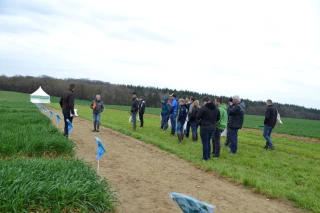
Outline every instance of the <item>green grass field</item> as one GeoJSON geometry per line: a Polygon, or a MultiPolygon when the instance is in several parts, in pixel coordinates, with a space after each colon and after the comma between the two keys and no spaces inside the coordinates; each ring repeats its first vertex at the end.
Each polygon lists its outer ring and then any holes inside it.
{"type": "MultiPolygon", "coordinates": [[[[202,147],[201,142],[193,143],[189,140],[185,140],[182,144],[177,144],[177,138],[169,137],[169,132],[162,133],[160,127],[160,121],[159,117],[147,115],[145,119],[145,126],[142,130],[140,127],[136,133],[132,132],[130,123],[128,123],[129,113],[121,111],[108,109],[102,114],[101,121],[102,125],[149,143],[153,144],[164,150],[175,154],[181,158],[208,169],[213,170],[222,176],[230,178],[232,181],[242,183],[244,186],[253,188],[258,193],[264,194],[270,198],[281,198],[291,200],[298,206],[314,212],[320,212],[320,195],[319,191],[320,187],[320,144],[296,141],[285,138],[273,138],[277,150],[271,151],[267,151],[262,148],[265,144],[265,141],[260,134],[249,133],[240,131],[239,136],[239,153],[236,155],[229,155],[227,148],[222,148],[221,156],[218,160],[206,162],[201,161],[202,153],[202,147]]],[[[92,120],[92,112],[89,107],[77,105],[79,115],[89,120],[92,120]]],[[[58,104],[54,103],[49,106],[60,108],[58,104]]]]}
{"type": "MultiPolygon", "coordinates": [[[[280,118],[284,124],[276,127],[273,132],[298,136],[302,136],[316,138],[320,138],[320,121],[316,120],[295,119],[291,118],[280,118]]],[[[262,129],[264,118],[263,116],[245,115],[244,127],[247,128],[258,129],[262,129]]],[[[3,97],[7,99],[14,100],[22,100],[29,101],[30,97],[28,94],[0,91],[0,97],[3,97]]],[[[130,106],[105,105],[107,109],[111,109],[125,111],[130,112],[130,106]]],[[[162,109],[158,108],[151,108],[147,107],[145,113],[159,116],[162,109]]],[[[76,100],[75,103],[77,105],[84,106],[88,106],[92,103],[90,101],[82,100],[76,100]]],[[[60,99],[59,97],[51,97],[51,103],[58,103],[60,99]]]]}
{"type": "Polygon", "coordinates": [[[1,128],[0,140],[0,212],[107,212],[116,209],[117,198],[115,194],[111,189],[106,179],[101,179],[93,169],[87,164],[80,160],[73,159],[75,144],[63,136],[63,134],[54,126],[46,115],[41,113],[39,109],[20,94],[5,93],[0,91],[0,130],[1,128]]]}

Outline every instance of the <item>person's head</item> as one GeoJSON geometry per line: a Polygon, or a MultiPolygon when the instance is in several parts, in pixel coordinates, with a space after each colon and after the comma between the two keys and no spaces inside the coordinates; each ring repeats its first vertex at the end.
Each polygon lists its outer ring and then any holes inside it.
{"type": "Polygon", "coordinates": [[[194,106],[195,107],[199,108],[200,107],[199,102],[200,101],[196,100],[193,102],[194,106]]]}
{"type": "Polygon", "coordinates": [[[172,100],[176,98],[176,96],[173,92],[170,96],[170,100],[172,100]]]}
{"type": "Polygon", "coordinates": [[[136,92],[132,92],[131,95],[132,93],[132,97],[133,99],[137,98],[137,96],[136,92]]]}
{"type": "Polygon", "coordinates": [[[141,101],[144,99],[143,96],[140,96],[139,99],[141,101]]]}
{"type": "Polygon", "coordinates": [[[222,104],[222,97],[218,97],[216,98],[215,99],[215,105],[218,106],[221,104],[222,104]]]}
{"type": "Polygon", "coordinates": [[[180,100],[179,98],[179,105],[184,105],[185,104],[185,100],[181,98],[180,100]]]}
{"type": "Polygon", "coordinates": [[[240,103],[241,99],[240,99],[239,95],[234,95],[232,99],[233,99],[233,104],[237,104],[240,103]]]}
{"type": "Polygon", "coordinates": [[[272,105],[272,100],[268,99],[266,102],[266,104],[267,106],[272,105]]]}
{"type": "Polygon", "coordinates": [[[210,102],[211,101],[210,97],[207,96],[203,98],[203,103],[206,104],[210,102]]]}
{"type": "Polygon", "coordinates": [[[188,103],[190,100],[190,96],[186,96],[185,101],[188,103]]]}
{"type": "Polygon", "coordinates": [[[96,100],[99,101],[101,100],[101,97],[98,93],[96,96],[96,100]]]}
{"type": "Polygon", "coordinates": [[[71,83],[69,86],[69,90],[70,90],[74,91],[75,89],[75,84],[71,83]]]}
{"type": "Polygon", "coordinates": [[[194,103],[195,99],[192,95],[190,98],[191,103],[194,103]]]}

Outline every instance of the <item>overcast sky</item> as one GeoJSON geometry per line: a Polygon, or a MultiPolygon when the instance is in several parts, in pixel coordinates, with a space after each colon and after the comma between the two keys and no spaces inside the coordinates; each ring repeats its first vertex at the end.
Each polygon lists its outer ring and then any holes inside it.
{"type": "Polygon", "coordinates": [[[140,0],[112,1],[100,0],[0,0],[0,75],[29,75],[33,76],[46,75],[59,78],[86,78],[113,83],[163,87],[174,89],[183,89],[220,95],[231,96],[237,94],[241,97],[256,100],[265,100],[269,98],[277,102],[294,104],[320,109],[319,87],[320,73],[320,0],[242,0],[224,1],[164,0],[160,1],[140,0]]]}

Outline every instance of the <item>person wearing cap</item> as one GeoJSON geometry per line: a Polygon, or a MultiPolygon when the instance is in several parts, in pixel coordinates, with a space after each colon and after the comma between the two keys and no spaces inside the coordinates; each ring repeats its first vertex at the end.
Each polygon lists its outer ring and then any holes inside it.
{"type": "Polygon", "coordinates": [[[169,116],[171,124],[171,132],[170,136],[174,136],[176,131],[176,121],[178,110],[178,103],[176,99],[176,96],[173,92],[170,96],[171,104],[169,116]]]}
{"type": "Polygon", "coordinates": [[[143,100],[143,96],[140,96],[139,99],[140,103],[139,101],[139,113],[140,123],[140,127],[143,127],[144,122],[144,118],[143,118],[145,111],[145,101],[143,100]]]}
{"type": "Polygon", "coordinates": [[[104,108],[103,102],[99,94],[97,94],[95,100],[93,100],[90,106],[91,109],[93,109],[94,128],[92,131],[93,132],[99,132],[100,121],[101,113],[103,112],[104,108]]]}
{"type": "Polygon", "coordinates": [[[131,112],[133,127],[133,132],[137,131],[136,130],[136,116],[139,110],[139,100],[138,100],[136,92],[132,92],[132,98],[133,104],[132,102],[131,112]]]}

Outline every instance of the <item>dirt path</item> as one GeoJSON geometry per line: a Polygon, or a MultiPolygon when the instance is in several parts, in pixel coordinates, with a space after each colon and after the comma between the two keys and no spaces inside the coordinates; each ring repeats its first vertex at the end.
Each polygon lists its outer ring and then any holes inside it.
{"type": "MultiPolygon", "coordinates": [[[[100,175],[107,178],[109,182],[116,191],[120,198],[121,206],[118,208],[119,212],[132,213],[156,212],[157,213],[177,213],[181,211],[171,199],[168,193],[171,191],[182,193],[193,197],[216,206],[216,212],[221,213],[253,212],[257,213],[274,212],[303,212],[300,210],[294,209],[289,202],[274,200],[270,200],[263,196],[254,193],[249,190],[231,183],[227,180],[223,178],[219,178],[214,172],[203,170],[171,154],[165,152],[154,146],[129,137],[109,129],[102,127],[100,133],[92,133],[92,123],[79,117],[74,120],[74,127],[71,133],[70,137],[77,145],[77,157],[91,163],[96,167],[97,163],[95,156],[96,143],[93,136],[98,136],[106,147],[107,151],[100,162],[100,175]]],[[[63,125],[61,121],[59,128],[62,129],[63,125]]],[[[52,110],[56,113],[58,110],[52,110]]]]}

